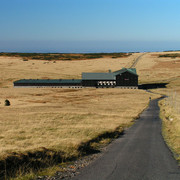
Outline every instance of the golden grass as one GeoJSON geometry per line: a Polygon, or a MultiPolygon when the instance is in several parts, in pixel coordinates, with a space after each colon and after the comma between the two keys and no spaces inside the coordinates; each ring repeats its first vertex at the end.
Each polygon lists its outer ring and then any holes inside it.
{"type": "MultiPolygon", "coordinates": [[[[167,54],[164,52],[159,52],[157,53],[148,53],[146,54],[141,58],[136,66],[139,77],[139,82],[142,83],[161,82],[168,82],[177,78],[180,78],[180,57],[174,58],[176,59],[169,58],[163,57],[165,58],[158,58],[158,55],[161,54],[167,54]]],[[[169,51],[168,54],[170,53],[169,51]]],[[[177,53],[179,53],[178,51],[177,53]]]]}
{"type": "Polygon", "coordinates": [[[168,96],[165,100],[163,100],[160,102],[161,114],[160,114],[163,121],[163,135],[167,143],[172,150],[176,159],[180,162],[180,78],[178,78],[170,82],[166,89],[167,90],[159,90],[159,92],[161,92],[168,96]]]}
{"type": "Polygon", "coordinates": [[[171,106],[167,100],[167,98],[164,100],[163,100],[159,103],[161,108],[161,112],[160,114],[163,121],[163,135],[167,143],[171,148],[173,152],[175,157],[179,162],[180,164],[180,113],[180,109],[176,110],[172,107],[171,106]]]}
{"type": "MultiPolygon", "coordinates": [[[[106,89],[90,89],[72,90],[68,89],[68,92],[62,89],[24,89],[16,88],[13,93],[15,94],[9,98],[11,102],[11,107],[0,106],[1,115],[0,116],[0,130],[1,134],[0,139],[0,153],[1,159],[5,159],[12,155],[15,152],[21,155],[21,153],[26,155],[29,152],[36,152],[43,150],[42,148],[53,150],[59,152],[65,152],[63,158],[75,156],[79,156],[78,146],[89,141],[106,132],[113,132],[119,127],[125,128],[132,124],[142,110],[148,105],[149,93],[139,90],[106,89]],[[47,99],[48,103],[40,103],[39,98],[47,99]],[[29,102],[30,97],[35,102],[29,102]],[[39,94],[46,94],[43,96],[39,96],[39,94]]],[[[7,88],[5,92],[9,94],[10,88],[7,88]]],[[[23,170],[19,171],[23,174],[23,170]]],[[[153,98],[158,97],[154,95],[153,98]]],[[[96,143],[95,146],[99,146],[96,143]]]]}
{"type": "MultiPolygon", "coordinates": [[[[65,157],[77,155],[77,147],[84,142],[87,142],[101,134],[114,131],[118,127],[124,128],[132,124],[133,119],[137,117],[140,112],[148,105],[149,93],[141,90],[105,89],[54,89],[48,88],[44,89],[28,88],[13,88],[12,82],[19,79],[36,79],[47,78],[51,79],[68,78],[81,78],[81,72],[106,72],[110,69],[113,71],[121,69],[123,67],[130,67],[135,59],[140,53],[135,54],[126,58],[117,58],[113,59],[108,57],[100,59],[77,61],[56,61],[56,63],[39,60],[32,60],[24,61],[20,58],[0,57],[0,142],[0,159],[4,159],[9,156],[14,152],[20,153],[35,152],[39,149],[45,148],[57,151],[63,151],[65,157]],[[9,99],[12,105],[8,107],[4,106],[5,99],[9,99]]],[[[146,54],[141,58],[136,66],[139,77],[140,83],[163,82],[170,82],[166,89],[153,90],[159,93],[168,95],[171,90],[175,91],[180,94],[180,58],[158,58],[158,54],[166,54],[164,52],[160,53],[150,53],[146,54]]],[[[174,109],[170,107],[162,101],[161,104],[161,113],[164,120],[164,134],[169,144],[175,152],[180,154],[179,142],[180,120],[179,114],[175,113],[174,109]],[[173,122],[166,119],[172,116],[173,122]]],[[[151,95],[153,99],[159,95],[151,95]]]]}
{"type": "Polygon", "coordinates": [[[13,96],[11,93],[11,88],[0,90],[4,97],[1,97],[1,101],[7,97],[10,101],[12,106],[8,107],[1,105],[0,108],[1,113],[0,116],[0,133],[1,131],[0,140],[0,155],[8,155],[9,152],[20,152],[32,150],[44,147],[51,149],[55,149],[64,150],[64,148],[76,146],[81,143],[89,140],[106,131],[111,131],[120,126],[126,126],[147,106],[149,94],[139,90],[104,89],[92,89],[70,90],[66,91],[65,89],[32,89],[24,88],[26,89],[17,88],[13,89],[13,96]]]}
{"type": "MultiPolygon", "coordinates": [[[[113,71],[121,69],[123,67],[129,67],[140,54],[138,53],[126,58],[107,58],[91,60],[75,61],[57,61],[56,63],[39,60],[32,60],[24,61],[20,58],[0,57],[0,133],[0,159],[6,159],[15,152],[19,154],[26,154],[29,152],[35,152],[44,148],[60,152],[64,152],[63,157],[78,156],[78,148],[82,143],[87,142],[106,132],[113,132],[119,127],[124,128],[132,124],[132,122],[147,105],[149,97],[149,93],[139,90],[105,89],[59,89],[47,88],[43,89],[39,88],[13,88],[12,82],[19,79],[47,78],[51,79],[66,78],[81,78],[81,72],[106,72],[110,69],[113,71]],[[5,99],[10,100],[11,106],[4,106],[5,99]]],[[[153,99],[158,95],[151,95],[153,99]]]]}

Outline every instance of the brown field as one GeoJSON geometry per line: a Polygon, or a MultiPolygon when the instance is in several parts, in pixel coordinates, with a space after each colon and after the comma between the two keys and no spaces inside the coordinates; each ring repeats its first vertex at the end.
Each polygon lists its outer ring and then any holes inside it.
{"type": "Polygon", "coordinates": [[[0,155],[8,155],[9,152],[20,152],[32,150],[44,147],[54,149],[64,150],[64,148],[76,146],[83,142],[87,141],[106,131],[112,131],[121,126],[123,127],[128,125],[132,120],[136,118],[141,111],[147,106],[149,94],[143,91],[135,90],[105,89],[83,89],[79,90],[67,89],[29,89],[27,88],[23,89],[17,88],[12,90],[9,88],[5,88],[0,90],[3,95],[2,100],[8,98],[12,105],[9,107],[4,107],[2,103],[0,109],[1,112],[0,117],[1,121],[0,132],[1,130],[0,142],[1,146],[0,151],[0,155]]]}
{"type": "MultiPolygon", "coordinates": [[[[180,57],[174,58],[163,57],[159,58],[158,55],[166,54],[165,52],[159,52],[155,53],[149,53],[143,56],[140,60],[136,66],[139,77],[140,83],[162,82],[168,82],[175,79],[180,78],[180,57]]],[[[168,52],[167,54],[173,54],[173,52],[168,52]]]]}
{"type": "MultiPolygon", "coordinates": [[[[110,69],[113,71],[121,69],[123,67],[130,67],[137,56],[138,57],[142,53],[136,53],[126,58],[103,58],[91,60],[61,61],[56,61],[56,64],[52,61],[34,60],[23,61],[22,58],[14,57],[0,57],[0,125],[0,145],[0,158],[5,159],[14,152],[26,154],[28,152],[35,152],[40,149],[45,148],[53,150],[65,152],[64,157],[75,155],[78,156],[77,148],[82,142],[86,142],[106,132],[112,132],[119,127],[122,129],[128,127],[144,108],[147,106],[149,97],[156,98],[160,95],[150,94],[142,90],[103,89],[58,89],[48,88],[44,89],[38,88],[13,88],[12,82],[19,79],[36,79],[45,78],[49,79],[70,78],[81,78],[81,72],[106,72],[110,69]],[[4,103],[4,99],[9,99],[12,105],[5,108],[4,103]]],[[[163,82],[169,82],[166,89],[152,90],[155,92],[166,94],[173,90],[180,94],[180,57],[175,58],[167,57],[158,58],[159,54],[165,54],[165,52],[161,53],[149,53],[143,56],[136,65],[140,83],[163,82]]],[[[171,146],[179,143],[179,135],[180,123],[179,114],[175,115],[172,107],[171,115],[177,116],[175,121],[170,122],[166,119],[164,121],[170,130],[164,131],[171,141],[169,141],[171,146]],[[171,133],[172,129],[176,138],[173,137],[171,133]]],[[[164,112],[169,113],[167,109],[170,106],[166,103],[164,112]]],[[[175,148],[176,153],[180,153],[180,145],[175,148]]]]}
{"type": "MultiPolygon", "coordinates": [[[[18,157],[29,152],[35,152],[44,148],[60,152],[64,152],[64,157],[79,155],[78,148],[82,143],[87,142],[106,132],[113,132],[119,128],[119,132],[133,123],[133,122],[147,105],[150,94],[141,90],[104,89],[81,89],[77,90],[73,89],[37,88],[13,88],[13,81],[20,79],[34,79],[47,78],[51,79],[66,78],[81,78],[81,72],[106,72],[110,69],[113,71],[121,69],[123,67],[130,67],[133,62],[141,53],[137,53],[125,58],[103,58],[92,60],[60,61],[52,62],[54,61],[33,60],[23,61],[23,58],[13,57],[0,57],[0,132],[0,159],[2,160],[7,158],[15,152],[18,157]],[[11,106],[4,106],[5,99],[10,100],[11,106]]],[[[160,95],[150,95],[155,98],[160,95]]]]}
{"type": "MultiPolygon", "coordinates": [[[[45,148],[53,150],[66,152],[64,156],[78,155],[77,148],[83,142],[87,142],[101,134],[114,131],[119,127],[124,128],[132,124],[132,122],[147,105],[150,94],[141,90],[102,89],[82,89],[78,90],[72,89],[54,89],[48,88],[44,89],[28,88],[13,88],[12,82],[19,79],[36,79],[45,78],[49,79],[68,78],[81,78],[81,72],[106,72],[110,69],[113,71],[126,67],[130,67],[133,62],[141,53],[137,53],[125,58],[103,58],[91,60],[61,61],[56,61],[56,64],[52,61],[34,60],[23,61],[21,57],[0,57],[0,124],[0,145],[0,158],[5,159],[14,152],[26,154],[28,152],[35,152],[40,149],[45,148]],[[5,98],[11,101],[11,106],[5,108],[4,103],[5,98]]],[[[160,89],[155,91],[166,94],[172,89],[178,93],[180,92],[180,58],[163,57],[159,58],[159,54],[166,54],[164,53],[148,53],[141,58],[136,66],[139,76],[140,83],[161,82],[170,82],[166,89],[160,89]]],[[[175,135],[179,132],[179,118],[177,114],[176,121],[170,122],[166,120],[165,125],[168,123],[169,130],[165,133],[168,137],[173,138],[167,132],[176,128],[175,135]]],[[[176,138],[175,143],[171,140],[169,144],[177,144],[180,138],[176,138]]],[[[151,95],[154,98],[159,95],[151,95]]],[[[177,152],[179,146],[175,148],[177,152]]]]}

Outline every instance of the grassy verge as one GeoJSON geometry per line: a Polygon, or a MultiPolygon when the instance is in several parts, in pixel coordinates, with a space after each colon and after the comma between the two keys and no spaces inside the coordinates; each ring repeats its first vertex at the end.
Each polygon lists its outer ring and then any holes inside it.
{"type": "Polygon", "coordinates": [[[159,101],[160,111],[160,116],[162,120],[162,130],[163,136],[168,145],[174,154],[174,156],[179,163],[180,165],[180,114],[175,111],[174,108],[173,108],[168,104],[167,99],[166,99],[159,101]]]}
{"type": "Polygon", "coordinates": [[[165,88],[154,90],[154,92],[157,92],[166,95],[167,97],[159,102],[160,110],[160,116],[162,120],[162,133],[165,140],[167,144],[173,153],[175,158],[179,163],[180,165],[180,78],[174,78],[173,80],[169,81],[169,83],[167,86],[167,88],[165,88]]]}

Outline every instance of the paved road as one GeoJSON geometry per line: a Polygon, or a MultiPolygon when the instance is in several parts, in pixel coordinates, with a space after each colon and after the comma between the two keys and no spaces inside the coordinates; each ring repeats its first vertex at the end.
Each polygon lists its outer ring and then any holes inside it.
{"type": "Polygon", "coordinates": [[[126,131],[125,135],[120,138],[116,140],[110,145],[105,153],[90,165],[83,169],[81,171],[79,175],[73,178],[73,180],[180,180],[180,169],[178,166],[171,153],[164,142],[161,133],[161,121],[159,118],[159,108],[157,104],[159,102],[156,100],[152,100],[150,104],[149,108],[142,114],[140,118],[130,129],[126,131]]]}

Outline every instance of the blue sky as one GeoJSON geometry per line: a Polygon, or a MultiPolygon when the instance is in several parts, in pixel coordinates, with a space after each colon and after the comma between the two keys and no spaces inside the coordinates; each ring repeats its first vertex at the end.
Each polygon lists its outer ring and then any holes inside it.
{"type": "Polygon", "coordinates": [[[109,52],[132,51],[157,51],[173,49],[180,49],[180,15],[179,10],[180,4],[180,0],[0,0],[0,52],[4,51],[35,52],[109,52]]]}

